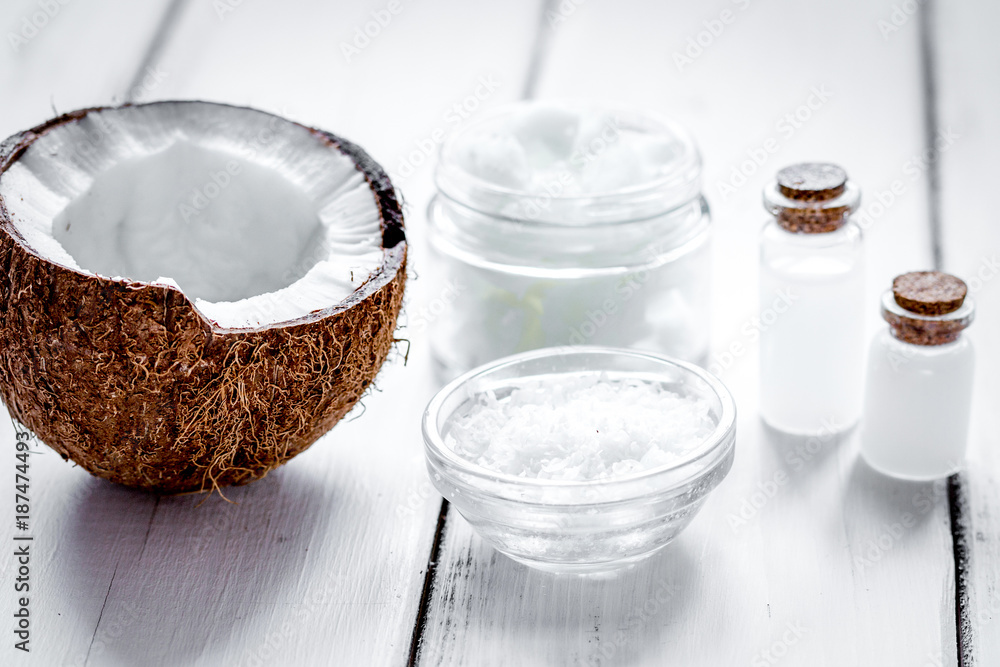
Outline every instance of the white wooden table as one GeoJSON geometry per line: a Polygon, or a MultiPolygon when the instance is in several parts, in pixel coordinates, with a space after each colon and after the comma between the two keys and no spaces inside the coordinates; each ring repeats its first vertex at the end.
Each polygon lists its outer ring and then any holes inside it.
{"type": "MultiPolygon", "coordinates": [[[[384,370],[360,420],[343,423],[310,450],[259,483],[209,498],[153,498],[92,478],[42,446],[31,458],[31,653],[14,651],[14,430],[0,419],[7,472],[0,475],[1,521],[0,665],[830,665],[1000,665],[1000,278],[1000,226],[996,210],[1000,122],[1000,5],[995,3],[883,0],[720,0],[710,4],[629,0],[515,0],[493,3],[452,0],[329,2],[319,0],[5,0],[0,13],[1,135],[28,127],[58,111],[128,99],[200,98],[252,105],[333,131],[359,143],[394,174],[406,199],[414,278],[426,270],[424,209],[432,193],[432,161],[408,157],[440,128],[450,131],[455,104],[468,116],[521,97],[600,97],[651,107],[689,126],[701,144],[715,225],[714,359],[740,404],[737,458],[731,474],[678,542],[644,564],[609,580],[556,578],[527,570],[490,551],[430,487],[424,467],[417,419],[433,390],[426,341],[413,331],[408,366],[397,357],[384,370]],[[765,218],[758,193],[777,168],[806,158],[839,162],[865,190],[871,334],[880,326],[876,298],[898,272],[938,266],[969,279],[980,310],[971,334],[979,355],[969,471],[941,484],[903,484],[880,477],[859,461],[855,436],[812,447],[764,432],[756,414],[756,348],[743,329],[755,312],[756,235],[765,218]],[[374,12],[387,24],[353,51],[346,49],[374,12]]],[[[410,283],[407,310],[411,322],[434,297],[419,278],[410,283]]]]}

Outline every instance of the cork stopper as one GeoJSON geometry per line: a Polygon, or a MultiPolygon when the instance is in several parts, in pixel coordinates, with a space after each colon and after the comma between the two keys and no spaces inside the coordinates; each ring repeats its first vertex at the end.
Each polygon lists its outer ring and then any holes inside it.
{"type": "Polygon", "coordinates": [[[963,304],[968,291],[967,286],[964,281],[952,275],[936,271],[923,271],[904,274],[894,279],[892,288],[895,300],[902,308],[914,313],[933,316],[944,315],[958,310],[963,304]]]}
{"type": "Polygon", "coordinates": [[[777,175],[777,183],[780,191],[784,196],[797,201],[826,201],[840,196],[846,190],[847,176],[846,171],[837,165],[826,163],[802,163],[789,166],[779,171],[777,175]]]}
{"type": "Polygon", "coordinates": [[[883,303],[883,316],[890,325],[896,338],[911,344],[930,346],[954,342],[972,321],[974,310],[973,304],[966,299],[968,291],[967,285],[961,279],[946,273],[935,271],[923,271],[904,274],[895,278],[891,291],[887,293],[883,303]]]}
{"type": "Polygon", "coordinates": [[[850,213],[857,207],[860,196],[856,188],[849,183],[846,171],[837,165],[828,163],[801,163],[786,167],[778,172],[775,182],[770,190],[765,190],[765,206],[775,214],[780,227],[792,233],[826,233],[835,231],[845,224],[850,213]]]}

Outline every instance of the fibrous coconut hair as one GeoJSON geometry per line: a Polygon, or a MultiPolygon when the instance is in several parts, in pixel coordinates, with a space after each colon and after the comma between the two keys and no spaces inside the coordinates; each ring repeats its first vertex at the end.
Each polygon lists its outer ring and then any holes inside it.
{"type": "MultiPolygon", "coordinates": [[[[362,149],[333,135],[304,127],[318,144],[350,158],[370,188],[381,226],[381,262],[347,298],[291,320],[242,328],[228,328],[210,320],[178,286],[98,274],[53,260],[27,241],[10,206],[10,192],[0,198],[0,395],[14,418],[33,430],[48,446],[98,476],[129,486],[162,493],[194,492],[256,480],[310,446],[349,412],[372,382],[392,346],[403,295],[407,250],[401,210],[388,176],[362,149]]],[[[40,140],[55,130],[108,111],[120,114],[164,104],[171,115],[262,112],[197,102],[165,102],[148,105],[87,109],[66,114],[8,139],[0,147],[0,180],[40,140]]]]}

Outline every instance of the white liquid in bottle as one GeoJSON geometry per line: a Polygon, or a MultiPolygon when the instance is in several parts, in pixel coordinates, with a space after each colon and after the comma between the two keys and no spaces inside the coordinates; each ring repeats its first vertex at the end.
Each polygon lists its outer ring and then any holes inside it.
{"type": "Polygon", "coordinates": [[[864,343],[864,275],[858,266],[842,258],[811,257],[763,266],[760,277],[760,300],[762,311],[787,302],[786,312],[776,314],[772,325],[761,324],[761,414],[770,425],[784,432],[810,434],[839,432],[854,425],[860,417],[862,405],[864,343]]]}
{"type": "MultiPolygon", "coordinates": [[[[953,311],[936,315],[923,315],[901,308],[890,291],[883,298],[883,313],[891,328],[878,333],[870,348],[865,397],[865,414],[861,432],[861,453],[869,465],[885,474],[911,480],[930,480],[947,476],[961,469],[965,458],[972,393],[974,351],[971,342],[960,334],[974,316],[974,305],[965,297],[965,284],[946,274],[924,272],[899,277],[916,276],[928,285],[944,276],[959,283],[947,282],[963,295],[952,302],[961,304],[953,311]]],[[[942,291],[939,283],[931,298],[940,299],[942,291]]]]}
{"type": "Polygon", "coordinates": [[[764,192],[765,206],[776,216],[762,231],[760,263],[760,413],[765,422],[780,431],[801,435],[833,434],[849,429],[861,418],[864,346],[864,271],[860,229],[847,217],[859,205],[860,193],[838,166],[823,164],[803,164],[785,168],[764,192]]]}

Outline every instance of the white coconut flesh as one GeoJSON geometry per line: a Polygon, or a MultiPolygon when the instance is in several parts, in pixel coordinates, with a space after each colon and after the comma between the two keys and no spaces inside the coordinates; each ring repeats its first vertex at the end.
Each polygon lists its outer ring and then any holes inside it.
{"type": "Polygon", "coordinates": [[[381,218],[374,192],[352,159],[305,128],[255,110],[198,103],[163,103],[92,112],[82,119],[55,126],[33,142],[0,179],[0,192],[14,225],[34,253],[68,268],[114,280],[173,285],[181,290],[204,316],[221,328],[254,328],[283,323],[338,304],[363,285],[383,262],[381,218]]]}

